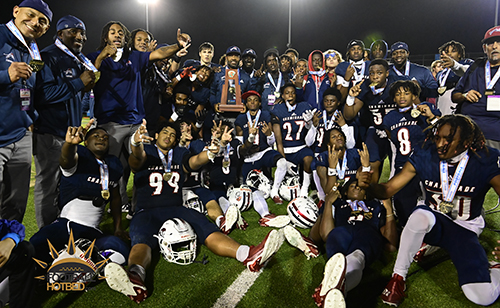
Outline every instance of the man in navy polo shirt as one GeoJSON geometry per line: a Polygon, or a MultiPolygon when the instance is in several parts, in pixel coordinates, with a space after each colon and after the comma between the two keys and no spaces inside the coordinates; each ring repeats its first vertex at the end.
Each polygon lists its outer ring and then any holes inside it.
{"type": "Polygon", "coordinates": [[[57,24],[57,35],[55,43],[42,50],[41,55],[46,65],[37,76],[37,82],[35,104],[39,117],[35,123],[34,146],[36,171],[34,197],[37,222],[39,228],[49,224],[57,217],[58,212],[57,201],[59,180],[61,175],[59,167],[59,157],[68,126],[80,126],[82,121],[82,100],[85,92],[90,90],[95,85],[95,76],[92,63],[81,52],[87,39],[85,24],[75,16],[67,15],[59,20],[57,24]]]}
{"type": "Polygon", "coordinates": [[[482,41],[483,45],[483,50],[487,57],[487,61],[478,61],[469,69],[458,83],[452,94],[452,101],[461,105],[461,113],[466,114],[476,121],[483,132],[488,146],[500,149],[500,136],[498,133],[498,127],[500,127],[500,109],[498,105],[498,96],[500,93],[500,84],[497,82],[500,77],[500,70],[498,69],[500,64],[500,25],[490,29],[486,32],[482,41]]]}
{"type": "Polygon", "coordinates": [[[2,186],[2,193],[0,199],[0,217],[5,219],[22,221],[25,211],[28,197],[31,166],[32,142],[32,134],[28,129],[36,118],[36,113],[33,106],[33,101],[36,76],[35,72],[29,64],[37,60],[38,64],[42,64],[39,50],[35,41],[48,31],[52,17],[52,13],[47,4],[41,0],[25,0],[13,9],[13,19],[9,23],[0,25],[0,163],[0,186],[2,186]]]}

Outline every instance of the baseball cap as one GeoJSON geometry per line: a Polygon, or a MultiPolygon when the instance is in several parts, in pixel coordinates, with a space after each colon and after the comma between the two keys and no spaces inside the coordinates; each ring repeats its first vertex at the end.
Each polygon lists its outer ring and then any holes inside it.
{"type": "Polygon", "coordinates": [[[500,36],[500,26],[495,26],[486,31],[486,32],[482,41],[482,43],[486,43],[489,39],[500,36]]]}
{"type": "Polygon", "coordinates": [[[395,42],[391,47],[391,53],[392,53],[397,50],[402,49],[406,50],[408,53],[409,51],[408,45],[404,42],[395,42]]]}
{"type": "Polygon", "coordinates": [[[57,21],[56,31],[60,31],[61,30],[74,28],[81,29],[85,31],[86,29],[85,25],[82,20],[76,17],[71,15],[67,15],[59,19],[58,23],[57,21]]]}
{"type": "Polygon", "coordinates": [[[53,14],[49,7],[44,1],[40,0],[24,0],[17,6],[22,7],[27,7],[32,8],[40,12],[46,16],[49,20],[51,23],[53,15],[53,14]]]}
{"type": "Polygon", "coordinates": [[[239,47],[235,46],[230,46],[226,51],[226,55],[232,54],[236,54],[241,55],[241,51],[239,47]]]}

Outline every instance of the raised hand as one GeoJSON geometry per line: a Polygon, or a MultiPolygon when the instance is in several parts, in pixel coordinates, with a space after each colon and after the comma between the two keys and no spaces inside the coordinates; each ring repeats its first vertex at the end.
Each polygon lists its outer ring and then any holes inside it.
{"type": "Polygon", "coordinates": [[[144,118],[141,124],[134,134],[133,137],[133,141],[137,144],[144,142],[150,142],[154,140],[155,139],[147,135],[146,121],[144,118]]]}
{"type": "Polygon", "coordinates": [[[341,127],[345,125],[346,123],[346,121],[341,111],[339,110],[338,110],[336,115],[335,116],[335,122],[341,127]]]}
{"type": "Polygon", "coordinates": [[[95,121],[94,119],[91,119],[87,124],[85,127],[80,126],[78,127],[68,127],[67,132],[65,138],[65,142],[66,142],[73,145],[77,145],[83,142],[85,136],[87,132],[95,121]]]}
{"type": "Polygon", "coordinates": [[[334,144],[332,148],[329,144],[328,146],[328,157],[329,167],[332,168],[336,168],[339,161],[340,152],[342,151],[336,149],[334,144]]]}
{"type": "Polygon", "coordinates": [[[361,86],[365,79],[364,79],[352,87],[351,88],[349,91],[349,95],[353,97],[357,97],[361,92],[361,86]]]}
{"type": "Polygon", "coordinates": [[[232,133],[234,129],[234,128],[228,131],[228,127],[226,126],[223,133],[221,137],[221,146],[224,147],[230,142],[232,141],[232,133]]]}
{"type": "Polygon", "coordinates": [[[270,126],[265,122],[263,122],[263,124],[261,128],[261,131],[267,136],[271,136],[272,132],[272,130],[271,126],[270,126]]]}
{"type": "Polygon", "coordinates": [[[369,152],[367,147],[365,143],[363,141],[362,146],[362,150],[358,149],[358,153],[360,157],[360,161],[362,166],[366,167],[370,166],[370,161],[369,152]]]}

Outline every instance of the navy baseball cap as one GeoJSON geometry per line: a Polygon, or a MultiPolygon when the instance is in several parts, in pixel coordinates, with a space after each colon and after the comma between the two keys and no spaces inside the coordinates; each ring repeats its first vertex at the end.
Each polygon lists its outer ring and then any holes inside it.
{"type": "Polygon", "coordinates": [[[347,46],[347,50],[349,50],[354,46],[361,46],[362,49],[365,49],[365,46],[363,41],[355,39],[354,39],[350,41],[347,46]]]}
{"type": "Polygon", "coordinates": [[[243,51],[242,57],[246,56],[250,56],[256,59],[257,58],[257,54],[256,53],[253,49],[249,48],[248,48],[243,51]]]}
{"type": "Polygon", "coordinates": [[[404,42],[395,42],[391,47],[391,53],[392,53],[397,50],[402,49],[406,50],[408,53],[409,51],[408,45],[404,42]]]}
{"type": "Polygon", "coordinates": [[[49,7],[44,1],[40,0],[24,0],[17,6],[22,7],[27,7],[32,8],[40,12],[46,16],[49,20],[51,23],[53,15],[53,14],[49,7]]]}
{"type": "Polygon", "coordinates": [[[79,29],[86,31],[86,29],[85,25],[82,20],[76,17],[71,15],[67,15],[59,19],[58,23],[57,21],[56,31],[60,31],[61,30],[74,28],[79,29]]]}
{"type": "Polygon", "coordinates": [[[241,51],[239,47],[235,46],[233,46],[229,47],[226,51],[226,55],[235,54],[241,55],[241,51]]]}

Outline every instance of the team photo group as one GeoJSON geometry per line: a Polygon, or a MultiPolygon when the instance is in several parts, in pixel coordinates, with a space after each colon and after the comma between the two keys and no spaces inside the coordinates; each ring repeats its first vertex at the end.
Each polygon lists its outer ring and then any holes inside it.
{"type": "Polygon", "coordinates": [[[88,36],[99,37],[99,33],[87,33],[85,22],[74,15],[54,16],[48,4],[41,0],[24,0],[12,9],[13,18],[0,26],[0,302],[15,307],[42,306],[36,299],[49,283],[81,283],[87,286],[104,276],[108,287],[140,303],[161,292],[149,284],[158,256],[180,266],[200,262],[201,245],[217,256],[235,259],[251,272],[262,272],[284,243],[296,248],[304,259],[324,258],[321,284],[309,294],[317,307],[346,307],[346,295],[362,282],[364,271],[385,254],[393,252],[394,269],[378,301],[397,307],[407,296],[409,268],[440,252],[452,260],[461,290],[470,302],[488,307],[500,296],[500,262],[500,244],[488,252],[478,238],[486,227],[484,203],[488,192],[500,195],[500,53],[500,25],[487,30],[479,41],[485,56],[474,60],[466,57],[465,46],[454,39],[435,47],[439,57],[428,67],[409,61],[411,47],[405,42],[365,41],[354,38],[338,50],[314,50],[302,58],[297,50],[269,48],[262,54],[227,43],[223,57],[214,59],[215,47],[210,41],[191,47],[191,36],[180,29],[171,30],[174,43],[158,43],[151,32],[140,28],[130,31],[121,21],[110,21],[102,27],[98,51],[82,54],[88,36]],[[256,226],[269,230],[255,243],[240,243],[230,235],[256,226]],[[75,257],[91,267],[90,275],[64,272],[55,266],[75,262],[75,257]],[[27,237],[25,211],[34,203],[37,233],[27,237]],[[53,45],[37,46],[37,38],[54,34],[53,45]],[[112,231],[100,228],[104,216],[112,220],[112,231]],[[249,211],[258,213],[258,222],[245,220],[249,211]],[[277,204],[287,210],[274,211],[277,204]]]}

